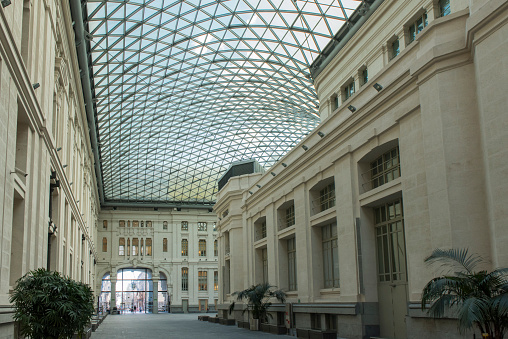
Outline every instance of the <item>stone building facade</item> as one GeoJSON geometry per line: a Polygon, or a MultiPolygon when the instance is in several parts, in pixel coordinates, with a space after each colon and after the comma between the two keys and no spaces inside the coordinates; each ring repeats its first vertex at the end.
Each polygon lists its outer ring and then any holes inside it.
{"type": "Polygon", "coordinates": [[[101,210],[99,228],[97,233],[98,255],[96,290],[101,300],[101,307],[109,309],[115,306],[121,312],[133,312],[135,307],[145,312],[165,312],[178,313],[215,311],[218,298],[218,252],[215,227],[216,215],[207,209],[166,208],[148,209],[139,208],[134,210],[118,208],[119,209],[101,210]],[[146,284],[140,279],[132,277],[125,278],[127,270],[137,276],[146,274],[148,275],[146,284]]]}
{"type": "Polygon", "coordinates": [[[0,320],[0,338],[17,338],[11,316],[12,310],[8,299],[17,279],[30,270],[42,267],[57,271],[76,280],[94,285],[97,254],[95,243],[99,204],[93,158],[80,79],[80,70],[77,63],[69,1],[31,0],[3,2],[0,8],[0,169],[0,204],[2,208],[0,215],[0,306],[2,313],[0,320]]]}
{"type": "MultiPolygon", "coordinates": [[[[439,272],[423,262],[435,248],[466,248],[489,259],[491,269],[508,263],[508,249],[504,244],[508,237],[508,185],[506,181],[508,133],[507,97],[508,5],[507,1],[467,0],[429,1],[374,1],[368,18],[336,44],[335,52],[319,59],[312,70],[319,99],[322,124],[266,173],[233,177],[219,193],[214,209],[218,215],[220,283],[219,310],[221,316],[245,320],[239,309],[231,317],[227,311],[233,292],[264,281],[287,291],[292,314],[291,328],[333,330],[339,337],[356,338],[384,337],[397,338],[462,338],[452,317],[440,320],[429,319],[420,309],[421,291],[425,284],[439,272]]],[[[272,323],[286,323],[284,305],[274,305],[272,323]]]]}

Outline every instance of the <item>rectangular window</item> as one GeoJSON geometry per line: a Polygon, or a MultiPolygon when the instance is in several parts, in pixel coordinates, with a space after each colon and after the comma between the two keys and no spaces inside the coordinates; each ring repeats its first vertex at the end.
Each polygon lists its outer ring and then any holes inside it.
{"type": "Polygon", "coordinates": [[[147,256],[151,256],[152,254],[152,240],[151,238],[147,238],[145,242],[145,255],[147,256]]]}
{"type": "Polygon", "coordinates": [[[181,244],[182,249],[181,250],[181,255],[184,256],[188,256],[188,240],[186,239],[182,239],[181,244]]]}
{"type": "Polygon", "coordinates": [[[218,256],[218,243],[216,239],[214,242],[214,256],[218,256]]]}
{"type": "Polygon", "coordinates": [[[286,209],[285,214],[285,221],[286,227],[289,227],[294,225],[295,223],[295,212],[294,205],[291,205],[290,207],[286,209]]]}
{"type": "Polygon", "coordinates": [[[261,227],[261,238],[266,238],[267,235],[266,230],[266,221],[264,222],[262,222],[261,227]]]}
{"type": "Polygon", "coordinates": [[[103,237],[102,246],[102,250],[103,252],[107,252],[107,238],[105,237],[103,237]]]}
{"type": "Polygon", "coordinates": [[[207,223],[205,222],[198,222],[198,231],[207,231],[207,223]]]}
{"type": "Polygon", "coordinates": [[[324,281],[324,287],[327,288],[339,287],[339,278],[338,255],[338,248],[337,227],[336,225],[330,224],[322,227],[322,241],[323,259],[324,281]]]}
{"type": "Polygon", "coordinates": [[[168,223],[169,222],[165,221],[163,223],[163,230],[167,230],[168,228],[168,223]]]}
{"type": "Polygon", "coordinates": [[[119,227],[125,227],[125,220],[120,220],[119,223],[119,227]]]}
{"type": "Polygon", "coordinates": [[[103,229],[107,229],[108,225],[108,221],[107,220],[103,220],[103,229]]]}
{"type": "Polygon", "coordinates": [[[130,243],[130,239],[127,239],[127,256],[130,256],[131,250],[130,243]]]}
{"type": "Polygon", "coordinates": [[[427,15],[425,12],[421,17],[420,17],[413,23],[409,26],[409,41],[410,43],[414,41],[416,39],[416,35],[420,33],[428,24],[427,15]]]}
{"type": "Polygon", "coordinates": [[[182,291],[188,291],[188,268],[182,268],[182,291]]]}
{"type": "Polygon", "coordinates": [[[402,202],[400,199],[393,202],[374,209],[375,219],[376,241],[378,268],[378,277],[380,282],[406,281],[406,258],[403,217],[402,202]]]}
{"type": "Polygon", "coordinates": [[[213,225],[213,231],[216,231],[216,222],[214,222],[213,225]]]}
{"type": "Polygon", "coordinates": [[[364,85],[367,83],[368,83],[368,69],[365,67],[361,72],[361,84],[364,85]]]}
{"type": "Polygon", "coordinates": [[[132,255],[134,256],[138,255],[139,247],[139,242],[138,238],[133,238],[132,241],[132,255]]]}
{"type": "Polygon", "coordinates": [[[207,271],[198,271],[198,290],[201,291],[207,291],[207,271]]]}
{"type": "Polygon", "coordinates": [[[268,282],[268,260],[267,249],[265,248],[263,249],[262,250],[262,255],[263,273],[263,282],[268,282]]]}
{"type": "Polygon", "coordinates": [[[140,241],[140,255],[143,256],[144,254],[144,241],[142,238],[140,241]]]}
{"type": "Polygon", "coordinates": [[[321,212],[335,206],[335,192],[334,183],[331,183],[321,190],[320,191],[319,197],[320,205],[320,210],[321,212]]]}
{"type": "Polygon", "coordinates": [[[163,238],[163,252],[167,252],[168,250],[168,242],[167,238],[163,238]]]}
{"type": "Polygon", "coordinates": [[[139,227],[139,221],[135,220],[132,222],[132,227],[139,227]]]}
{"type": "Polygon", "coordinates": [[[400,51],[399,40],[397,39],[391,43],[391,52],[390,59],[392,59],[399,55],[400,53],[400,51]]]}
{"type": "Polygon", "coordinates": [[[181,224],[181,230],[184,231],[188,231],[188,221],[182,221],[181,224]]]}
{"type": "Polygon", "coordinates": [[[218,291],[218,271],[214,271],[214,291],[218,291]]]}
{"type": "Polygon", "coordinates": [[[206,256],[206,240],[202,239],[200,239],[198,245],[199,243],[198,250],[198,256],[206,256]]]}
{"type": "Polygon", "coordinates": [[[146,227],[152,227],[152,221],[146,221],[146,227]]]}
{"type": "Polygon", "coordinates": [[[297,267],[296,262],[296,245],[295,238],[294,238],[287,240],[288,267],[288,274],[289,290],[292,291],[296,291],[297,289],[297,276],[296,271],[297,267]]]}
{"type": "Polygon", "coordinates": [[[355,85],[354,81],[351,81],[349,84],[344,87],[344,96],[345,100],[346,100],[352,96],[355,92],[355,85]]]}
{"type": "Polygon", "coordinates": [[[401,174],[400,169],[400,159],[399,150],[398,146],[385,153],[375,160],[370,164],[371,176],[372,188],[378,187],[386,183],[398,178],[401,174]]]}
{"type": "Polygon", "coordinates": [[[119,256],[124,256],[125,254],[125,238],[119,238],[119,256]]]}
{"type": "Polygon", "coordinates": [[[450,0],[439,0],[439,4],[440,14],[442,17],[449,15],[451,12],[450,4],[450,0]]]}

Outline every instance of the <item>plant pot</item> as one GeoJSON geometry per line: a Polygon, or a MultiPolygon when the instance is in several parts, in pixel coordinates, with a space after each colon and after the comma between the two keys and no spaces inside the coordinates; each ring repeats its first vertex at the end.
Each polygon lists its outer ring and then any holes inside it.
{"type": "Polygon", "coordinates": [[[250,330],[253,331],[259,331],[259,319],[250,319],[250,330]]]}

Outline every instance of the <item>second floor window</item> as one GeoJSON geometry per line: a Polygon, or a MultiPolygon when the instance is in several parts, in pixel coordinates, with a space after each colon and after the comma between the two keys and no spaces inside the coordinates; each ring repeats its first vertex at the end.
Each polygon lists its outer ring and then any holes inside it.
{"type": "Polygon", "coordinates": [[[102,250],[103,252],[107,252],[107,238],[105,237],[103,237],[102,246],[102,250]]]}
{"type": "Polygon", "coordinates": [[[124,256],[125,254],[125,238],[119,238],[119,256],[124,256]]]}
{"type": "Polygon", "coordinates": [[[163,252],[167,252],[168,250],[168,242],[167,238],[163,238],[163,252]]]}
{"type": "Polygon", "coordinates": [[[355,85],[354,81],[351,81],[349,84],[344,87],[344,99],[346,100],[352,96],[355,92],[355,85]]]}
{"type": "Polygon", "coordinates": [[[451,12],[450,4],[450,0],[439,0],[439,6],[440,14],[442,17],[450,14],[451,12]]]}
{"type": "Polygon", "coordinates": [[[375,188],[395,179],[400,177],[400,167],[399,148],[395,147],[381,156],[375,160],[370,163],[372,188],[375,188]]]}
{"type": "Polygon", "coordinates": [[[288,227],[293,226],[295,223],[295,212],[294,205],[291,205],[290,207],[286,209],[285,214],[286,218],[285,219],[285,226],[288,227]]]}
{"type": "Polygon", "coordinates": [[[335,190],[333,182],[321,190],[319,194],[320,210],[323,211],[335,206],[335,190]]]}
{"type": "Polygon", "coordinates": [[[145,255],[147,256],[151,256],[152,254],[152,240],[151,238],[147,238],[145,242],[145,255]]]}
{"type": "Polygon", "coordinates": [[[132,241],[132,255],[134,256],[138,255],[139,247],[139,242],[138,238],[133,238],[132,241]]]}
{"type": "Polygon", "coordinates": [[[181,255],[184,256],[188,256],[188,240],[186,239],[182,239],[181,244],[181,255]]]}
{"type": "Polygon", "coordinates": [[[186,267],[182,268],[182,291],[188,291],[188,268],[184,268],[186,267]]]}
{"type": "Polygon", "coordinates": [[[206,240],[202,239],[200,239],[198,245],[199,243],[198,250],[198,256],[206,256],[206,240]]]}
{"type": "Polygon", "coordinates": [[[399,55],[400,53],[400,47],[399,40],[397,39],[390,44],[390,59],[392,59],[399,55]]]}
{"type": "Polygon", "coordinates": [[[216,239],[214,242],[214,256],[218,256],[218,243],[216,239]]]}
{"type": "Polygon", "coordinates": [[[409,42],[413,42],[416,38],[416,35],[420,33],[428,24],[427,15],[426,13],[425,13],[409,26],[409,42]]]}
{"type": "Polygon", "coordinates": [[[218,291],[218,271],[214,271],[214,291],[218,291]]]}
{"type": "Polygon", "coordinates": [[[181,230],[183,231],[187,231],[188,229],[188,222],[186,221],[182,221],[181,224],[181,230]]]}
{"type": "Polygon", "coordinates": [[[207,223],[205,222],[198,222],[198,231],[207,231],[207,223]]]}
{"type": "Polygon", "coordinates": [[[199,271],[198,274],[198,290],[201,291],[207,291],[207,271],[199,271]]]}

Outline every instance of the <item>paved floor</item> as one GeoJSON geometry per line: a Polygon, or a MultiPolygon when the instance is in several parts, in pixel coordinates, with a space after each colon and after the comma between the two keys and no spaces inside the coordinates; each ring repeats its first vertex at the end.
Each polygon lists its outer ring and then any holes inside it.
{"type": "Polygon", "coordinates": [[[137,314],[109,315],[92,335],[91,339],[106,339],[129,338],[142,339],[146,338],[155,339],[167,339],[202,338],[209,339],[262,338],[289,338],[289,336],[279,336],[262,332],[251,331],[233,326],[228,326],[196,320],[199,314],[194,313],[192,314],[137,314]]]}

